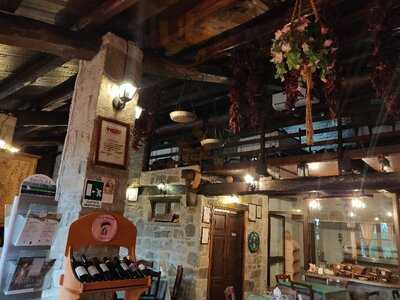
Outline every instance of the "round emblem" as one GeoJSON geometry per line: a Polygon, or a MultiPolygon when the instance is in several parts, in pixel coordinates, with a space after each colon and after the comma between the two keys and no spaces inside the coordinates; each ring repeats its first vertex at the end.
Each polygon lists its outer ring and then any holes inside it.
{"type": "Polygon", "coordinates": [[[259,248],[260,244],[260,237],[258,233],[256,232],[250,232],[248,236],[248,247],[250,252],[253,253],[257,252],[259,248]]]}
{"type": "Polygon", "coordinates": [[[95,240],[103,242],[108,242],[112,240],[115,236],[117,232],[118,228],[118,225],[117,221],[114,216],[110,215],[100,215],[93,221],[92,226],[92,234],[95,240]]]}

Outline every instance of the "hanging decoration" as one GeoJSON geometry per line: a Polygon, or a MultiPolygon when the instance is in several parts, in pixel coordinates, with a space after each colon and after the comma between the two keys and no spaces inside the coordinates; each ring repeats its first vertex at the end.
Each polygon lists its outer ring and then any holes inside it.
{"type": "Polygon", "coordinates": [[[306,141],[308,145],[313,145],[312,95],[315,79],[317,78],[325,85],[325,94],[328,98],[327,100],[330,105],[335,105],[334,92],[335,75],[334,75],[336,44],[331,31],[321,20],[316,6],[314,0],[309,0],[313,13],[312,15],[302,15],[302,0],[296,0],[290,23],[286,24],[283,28],[276,31],[271,49],[272,59],[276,69],[275,77],[280,79],[284,84],[287,97],[287,107],[292,110],[300,95],[299,90],[301,86],[305,85],[307,89],[306,102],[306,141]]]}
{"type": "Polygon", "coordinates": [[[388,114],[397,120],[400,116],[400,96],[397,89],[398,76],[396,71],[396,67],[398,62],[398,55],[394,52],[390,51],[396,50],[391,46],[395,43],[392,43],[393,35],[391,22],[397,18],[397,16],[391,14],[392,1],[381,1],[377,0],[375,6],[371,10],[370,23],[369,30],[372,34],[374,45],[373,55],[371,61],[372,72],[370,79],[375,90],[378,98],[382,99],[385,104],[388,114]]]}
{"type": "Polygon", "coordinates": [[[160,101],[160,93],[158,89],[154,94],[154,91],[144,90],[139,97],[143,97],[145,100],[141,103],[146,103],[147,107],[142,112],[139,118],[135,120],[134,126],[132,128],[132,148],[137,151],[144,145],[145,141],[148,137],[152,135],[155,129],[155,119],[156,115],[155,112],[158,106],[157,105],[160,101]]]}
{"type": "Polygon", "coordinates": [[[265,92],[263,84],[269,73],[269,68],[267,70],[268,62],[265,56],[265,47],[262,45],[249,45],[233,52],[233,82],[230,89],[230,94],[229,127],[234,134],[238,134],[242,129],[258,129],[260,125],[260,116],[261,100],[266,100],[263,96],[265,92]]]}

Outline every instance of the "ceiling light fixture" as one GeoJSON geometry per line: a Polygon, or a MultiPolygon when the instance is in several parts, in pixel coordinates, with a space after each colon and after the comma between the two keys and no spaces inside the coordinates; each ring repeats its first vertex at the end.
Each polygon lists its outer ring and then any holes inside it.
{"type": "Polygon", "coordinates": [[[320,200],[318,199],[314,199],[310,201],[309,204],[309,208],[313,210],[320,210],[321,208],[320,200]]]}

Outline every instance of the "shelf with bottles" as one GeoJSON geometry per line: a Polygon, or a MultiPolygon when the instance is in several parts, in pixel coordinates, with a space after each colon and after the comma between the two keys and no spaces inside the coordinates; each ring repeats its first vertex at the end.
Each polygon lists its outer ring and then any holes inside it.
{"type": "Polygon", "coordinates": [[[105,291],[116,291],[125,290],[125,299],[132,300],[137,300],[141,294],[149,288],[151,283],[150,277],[146,277],[138,268],[135,262],[136,228],[129,220],[118,214],[105,213],[94,213],[84,216],[71,224],[68,237],[65,258],[65,273],[60,277],[61,292],[61,299],[65,300],[76,299],[80,299],[81,294],[105,291]],[[121,258],[117,257],[111,258],[107,256],[103,258],[91,257],[84,255],[76,256],[79,250],[89,247],[96,247],[102,249],[109,249],[110,246],[124,247],[128,249],[128,256],[121,258]]]}

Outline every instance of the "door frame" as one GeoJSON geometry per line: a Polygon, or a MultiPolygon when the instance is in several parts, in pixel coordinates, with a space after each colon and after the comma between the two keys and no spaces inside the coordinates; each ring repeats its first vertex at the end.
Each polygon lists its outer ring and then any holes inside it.
{"type": "Polygon", "coordinates": [[[241,271],[242,287],[242,299],[236,299],[239,300],[243,300],[244,293],[245,271],[244,273],[245,261],[245,251],[246,235],[246,231],[245,212],[242,210],[217,206],[213,206],[211,210],[210,236],[209,247],[209,254],[208,252],[209,258],[208,268],[207,283],[207,300],[211,299],[210,298],[210,294],[211,288],[210,290],[211,278],[211,272],[213,260],[213,239],[212,239],[214,228],[214,214],[215,210],[222,210],[219,212],[225,211],[226,214],[232,214],[241,215],[243,220],[242,224],[243,233],[242,240],[243,238],[242,245],[242,267],[241,271]]]}
{"type": "Polygon", "coordinates": [[[269,213],[268,216],[268,247],[267,245],[268,250],[267,257],[268,257],[267,268],[267,283],[270,288],[271,282],[271,263],[276,263],[283,262],[283,270],[285,274],[285,220],[285,216],[280,215],[272,213],[269,213]],[[283,256],[281,256],[271,257],[271,217],[284,220],[283,221],[283,225],[282,242],[283,240],[282,246],[282,250],[283,256]]]}

